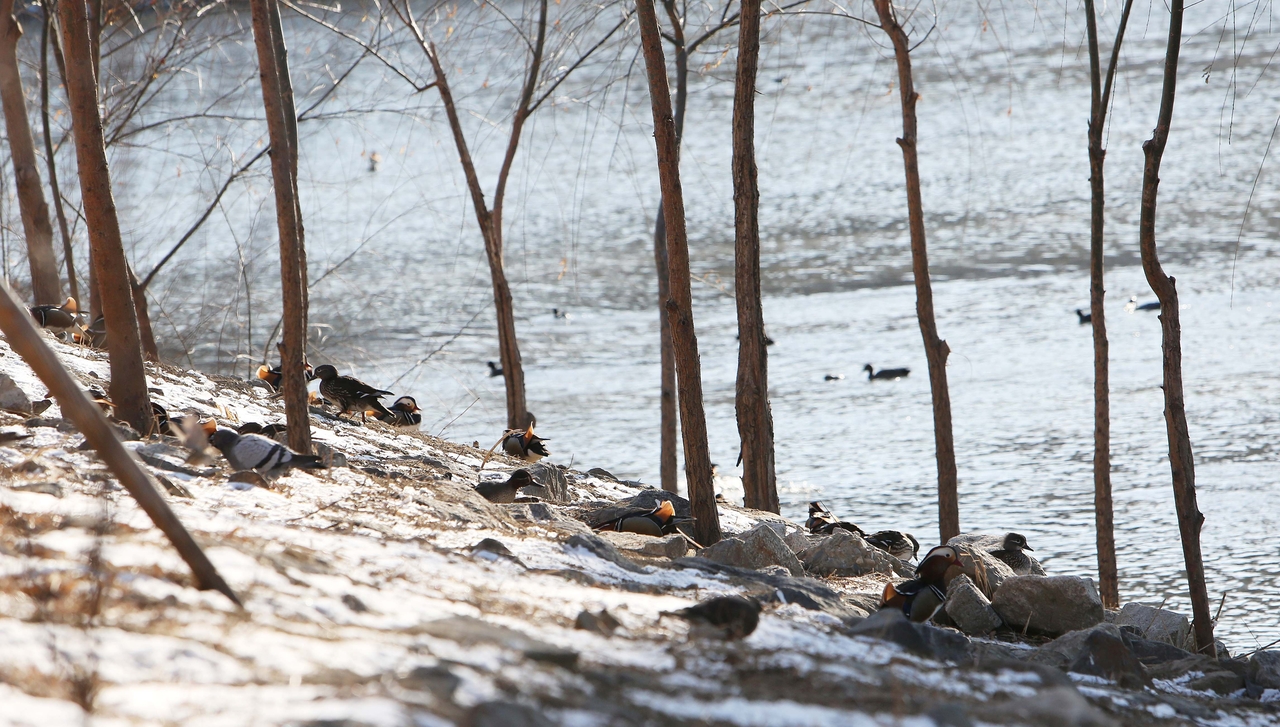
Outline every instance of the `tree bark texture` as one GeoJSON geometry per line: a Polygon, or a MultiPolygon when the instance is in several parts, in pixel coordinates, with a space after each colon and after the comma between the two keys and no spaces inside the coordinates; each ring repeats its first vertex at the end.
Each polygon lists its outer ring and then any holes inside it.
{"type": "Polygon", "coordinates": [[[14,0],[0,0],[0,96],[14,169],[17,195],[26,239],[33,297],[36,305],[57,305],[63,301],[56,257],[53,246],[53,231],[40,177],[17,58],[17,46],[23,30],[13,14],[14,0]]]}
{"type": "Polygon", "coordinates": [[[1152,137],[1142,145],[1145,158],[1140,217],[1140,249],[1143,268],[1147,281],[1159,299],[1161,312],[1165,414],[1173,488],[1193,613],[1193,625],[1198,651],[1213,657],[1216,653],[1201,551],[1200,533],[1204,518],[1197,505],[1193,455],[1184,405],[1180,321],[1175,279],[1165,274],[1159,260],[1155,237],[1155,226],[1160,166],[1170,130],[1175,97],[1183,17],[1183,0],[1170,0],[1170,19],[1159,116],[1152,137]]]}
{"type": "Polygon", "coordinates": [[[140,432],[149,432],[153,420],[145,376],[139,330],[111,185],[98,102],[98,88],[91,56],[84,0],[61,0],[59,10],[66,54],[66,83],[75,140],[84,211],[108,339],[111,379],[108,391],[117,415],[140,432]]]}
{"type": "Polygon", "coordinates": [[[274,33],[271,6],[278,0],[251,0],[252,22],[260,68],[261,84],[271,146],[271,162],[280,250],[283,308],[283,347],[282,356],[283,388],[290,447],[299,452],[311,452],[309,413],[304,369],[306,357],[306,291],[302,234],[292,145],[287,114],[293,104],[284,100],[285,77],[289,74],[286,56],[282,49],[283,39],[274,33]]]}
{"type": "Polygon", "coordinates": [[[44,0],[42,24],[41,53],[41,116],[46,163],[49,173],[51,194],[61,235],[69,293],[82,306],[85,301],[81,299],[75,267],[71,236],[62,203],[58,178],[55,151],[53,145],[50,124],[49,95],[49,78],[51,71],[48,57],[51,41],[57,54],[57,64],[60,70],[63,63],[56,33],[50,33],[52,22],[52,10],[48,0],[44,0]]]}
{"type": "Polygon", "coordinates": [[[946,372],[946,362],[950,351],[946,342],[938,337],[930,282],[917,152],[917,123],[915,107],[918,96],[914,89],[908,36],[897,20],[891,0],[873,0],[882,26],[892,42],[897,65],[903,120],[903,136],[896,141],[903,151],[914,281],[917,295],[917,313],[927,359],[932,397],[935,435],[935,446],[938,474],[938,499],[940,539],[944,543],[960,533],[957,487],[958,480],[954,449],[950,400],[946,372]]]}
{"type": "Polygon", "coordinates": [[[768,395],[767,359],[760,284],[759,193],[754,148],[754,101],[760,41],[760,0],[742,0],[733,118],[733,146],[732,169],[735,209],[735,290],[739,336],[739,353],[736,390],[736,412],[742,452],[745,507],[778,513],[780,508],[776,487],[773,426],[768,395]]]}
{"type": "MultiPolygon", "coordinates": [[[[654,234],[655,260],[657,272],[660,345],[660,479],[662,489],[673,493],[678,491],[678,421],[675,360],[674,348],[671,338],[671,326],[664,304],[670,297],[664,211],[661,202],[655,220],[654,234]]],[[[674,117],[678,151],[681,144],[687,98],[688,56],[682,19],[678,14],[673,0],[664,0],[664,7],[672,26],[672,38],[675,49],[676,89],[674,117]]]]}
{"type": "MultiPolygon", "coordinates": [[[[11,346],[28,364],[57,400],[63,416],[72,422],[156,526],[162,531],[191,569],[200,590],[217,590],[239,606],[240,601],[159,493],[156,484],[118,439],[115,431],[98,406],[87,397],[37,331],[29,314],[7,288],[0,291],[0,327],[11,346]]],[[[74,0],[61,0],[68,5],[74,0]]]]}
{"type": "Polygon", "coordinates": [[[1100,593],[1104,607],[1119,608],[1118,571],[1114,533],[1114,512],[1110,471],[1109,348],[1105,322],[1104,235],[1105,192],[1103,135],[1111,90],[1132,1],[1126,0],[1104,80],[1100,62],[1095,6],[1093,0],[1085,0],[1086,24],[1090,59],[1091,107],[1088,131],[1091,195],[1090,302],[1094,352],[1094,458],[1093,462],[1096,535],[1100,593]]]}
{"type": "Polygon", "coordinates": [[[693,314],[688,250],[679,166],[679,153],[665,63],[653,0],[637,0],[637,12],[653,113],[658,166],[666,226],[671,298],[664,304],[671,322],[678,381],[678,400],[689,497],[693,514],[695,538],[704,546],[719,541],[721,537],[717,507],[715,502],[702,391],[699,356],[693,314]]]}

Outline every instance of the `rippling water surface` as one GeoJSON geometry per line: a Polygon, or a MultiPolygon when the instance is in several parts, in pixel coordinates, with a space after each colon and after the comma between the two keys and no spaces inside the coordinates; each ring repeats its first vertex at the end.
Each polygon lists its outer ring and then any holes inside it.
{"type": "MultiPolygon", "coordinates": [[[[939,330],[947,342],[964,529],[1023,532],[1051,572],[1093,575],[1091,336],[1072,311],[1087,304],[1088,174],[1085,141],[1088,89],[1079,8],[988,7],[961,1],[941,5],[938,28],[916,54],[922,169],[939,330]]],[[[850,21],[808,16],[770,21],[758,101],[763,267],[779,482],[784,513],[797,518],[815,497],[866,528],[907,528],[929,544],[936,536],[935,474],[928,386],[910,279],[896,91],[882,41],[850,21]],[[905,381],[869,383],[859,372],[865,363],[914,369],[905,381]]],[[[1258,19],[1246,44],[1226,2],[1207,1],[1189,10],[1180,91],[1161,185],[1159,239],[1182,298],[1187,405],[1196,462],[1210,595],[1226,595],[1219,632],[1237,650],[1280,639],[1280,498],[1277,438],[1280,417],[1280,258],[1275,253],[1277,192],[1267,173],[1252,187],[1280,106],[1274,70],[1263,73],[1280,35],[1258,19]]],[[[501,379],[487,379],[484,361],[497,358],[487,271],[449,134],[432,93],[413,95],[383,68],[365,63],[327,104],[398,109],[303,123],[302,193],[312,271],[313,359],[333,360],[372,383],[415,395],[426,410],[426,429],[453,439],[492,444],[504,422],[501,379]],[[376,150],[386,161],[372,174],[366,156],[376,150]]],[[[530,403],[558,461],[657,483],[658,353],[650,227],[657,201],[649,111],[639,76],[607,86],[604,60],[576,77],[531,124],[512,181],[506,214],[507,272],[513,281],[530,403]]],[[[1151,296],[1136,261],[1141,147],[1155,119],[1166,20],[1158,3],[1135,11],[1108,129],[1108,244],[1114,484],[1122,596],[1188,610],[1162,418],[1160,330],[1156,315],[1123,311],[1129,295],[1151,296]]],[[[206,369],[245,373],[278,316],[269,185],[252,175],[230,191],[223,208],[157,284],[156,303],[186,337],[184,354],[206,369]]],[[[729,472],[737,451],[733,406],[736,328],[732,298],[732,194],[728,169],[732,63],[710,48],[695,59],[683,168],[696,286],[696,312],[713,457],[729,472]]],[[[208,201],[233,153],[253,146],[260,124],[199,119],[166,127],[170,158],[151,150],[117,150],[118,192],[137,258],[154,261],[208,201]],[[228,153],[194,158],[190,149],[216,135],[228,153]],[[147,205],[162,189],[170,206],[147,205]]],[[[497,82],[522,56],[477,34],[446,45],[482,175],[491,189],[512,96],[497,82]]],[[[354,54],[314,26],[290,22],[301,109],[354,54]]],[[[245,48],[231,48],[205,76],[175,94],[174,105],[205,97],[229,118],[257,113],[256,91],[219,96],[253,71],[245,48]]],[[[426,77],[425,63],[406,45],[395,56],[426,77]]],[[[608,57],[629,64],[635,47],[608,57]]]]}

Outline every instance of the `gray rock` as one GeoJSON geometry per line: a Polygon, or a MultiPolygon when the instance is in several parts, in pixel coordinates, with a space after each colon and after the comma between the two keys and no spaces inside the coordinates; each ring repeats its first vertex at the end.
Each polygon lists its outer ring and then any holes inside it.
{"type": "MultiPolygon", "coordinates": [[[[539,462],[528,467],[531,476],[535,482],[542,486],[545,490],[545,497],[552,502],[559,503],[567,503],[571,501],[569,490],[568,480],[562,467],[546,462],[539,462]]],[[[536,494],[540,496],[544,496],[541,492],[536,494]]]]}
{"type": "Polygon", "coordinates": [[[760,524],[748,531],[732,538],[727,538],[699,552],[700,556],[719,563],[746,568],[758,569],[770,566],[782,566],[795,576],[804,575],[804,568],[796,556],[772,528],[765,524],[760,524]]]}
{"type": "Polygon", "coordinates": [[[575,620],[575,629],[585,630],[605,636],[610,636],[622,624],[604,608],[600,612],[596,613],[584,610],[579,613],[575,620]]]}
{"type": "Polygon", "coordinates": [[[1131,626],[1137,629],[1142,638],[1166,643],[1188,651],[1194,651],[1195,646],[1190,623],[1186,616],[1172,611],[1138,603],[1131,602],[1124,605],[1116,617],[1115,624],[1119,626],[1131,626]]]}
{"type": "Polygon", "coordinates": [[[1247,666],[1246,675],[1249,682],[1263,689],[1280,689],[1280,651],[1272,650],[1257,651],[1250,659],[1247,666]]]}
{"type": "Polygon", "coordinates": [[[989,601],[967,576],[962,575],[955,578],[948,584],[944,606],[945,611],[957,628],[969,635],[980,635],[988,633],[999,627],[1003,622],[991,605],[989,601]]]}
{"type": "Polygon", "coordinates": [[[1003,581],[992,599],[992,606],[1006,624],[1015,630],[1055,635],[1088,628],[1103,621],[1103,606],[1092,579],[1070,576],[1010,576],[1003,581]]]}
{"type": "Polygon", "coordinates": [[[570,667],[576,663],[578,656],[577,652],[540,641],[512,629],[469,616],[455,616],[421,623],[413,631],[438,638],[450,640],[464,646],[474,646],[478,644],[489,644],[521,653],[527,659],[570,667]]]}
{"type": "Polygon", "coordinates": [[[597,534],[608,541],[625,555],[633,555],[658,558],[668,558],[672,559],[682,557],[686,554],[689,548],[688,542],[681,534],[673,534],[658,538],[626,532],[613,532],[605,531],[597,534]]]}
{"type": "Polygon", "coordinates": [[[641,572],[641,568],[625,557],[613,544],[596,534],[580,533],[572,536],[565,541],[564,546],[568,548],[581,548],[600,558],[631,572],[641,572]]]}
{"type": "Polygon", "coordinates": [[[932,656],[932,649],[916,627],[898,608],[887,608],[878,611],[849,629],[848,634],[854,636],[863,636],[894,643],[910,651],[923,655],[932,656]]]}
{"type": "Polygon", "coordinates": [[[810,537],[800,529],[789,529],[783,536],[784,541],[792,551],[798,555],[817,543],[818,539],[810,537]]]}
{"type": "Polygon", "coordinates": [[[1184,650],[1163,642],[1158,642],[1142,638],[1132,633],[1131,627],[1121,627],[1121,634],[1129,647],[1144,665],[1149,666],[1182,659],[1192,656],[1190,652],[1184,650]]]}
{"type": "Polygon", "coordinates": [[[821,576],[857,576],[872,572],[890,574],[895,571],[888,554],[868,544],[859,536],[842,529],[836,529],[833,533],[822,538],[819,543],[801,552],[798,557],[808,572],[821,576]]]}
{"type": "Polygon", "coordinates": [[[26,414],[33,412],[31,399],[13,380],[9,375],[0,373],[0,409],[26,414]]]}
{"type": "Polygon", "coordinates": [[[866,617],[874,608],[862,608],[856,600],[842,598],[840,594],[821,581],[806,577],[779,576],[748,569],[725,565],[699,557],[683,557],[673,562],[677,568],[693,569],[726,577],[731,584],[744,586],[748,594],[765,603],[793,603],[808,610],[821,611],[843,620],[866,617]]]}
{"type": "Polygon", "coordinates": [[[493,701],[475,705],[467,714],[462,723],[466,727],[553,727],[554,723],[535,709],[524,705],[512,702],[493,701]]]}
{"type": "Polygon", "coordinates": [[[1142,689],[1150,680],[1142,664],[1126,644],[1119,629],[1115,625],[1102,623],[1091,628],[1070,632],[1040,648],[1033,660],[1039,663],[1045,663],[1072,672],[1106,678],[1125,688],[1142,689]]]}
{"type": "Polygon", "coordinates": [[[1183,659],[1166,662],[1152,667],[1147,671],[1153,679],[1180,681],[1183,686],[1200,691],[1211,691],[1221,694],[1230,694],[1246,686],[1245,665],[1222,661],[1203,655],[1192,654],[1183,659]]]}
{"type": "Polygon", "coordinates": [[[462,680],[442,664],[432,666],[420,666],[413,669],[406,675],[397,680],[401,687],[407,689],[415,691],[428,692],[444,700],[450,700],[462,680]]]}
{"type": "Polygon", "coordinates": [[[1040,690],[1036,695],[992,706],[979,715],[983,720],[1017,724],[1035,725],[1039,727],[1119,727],[1117,722],[1089,702],[1074,687],[1061,686],[1040,690]]]}

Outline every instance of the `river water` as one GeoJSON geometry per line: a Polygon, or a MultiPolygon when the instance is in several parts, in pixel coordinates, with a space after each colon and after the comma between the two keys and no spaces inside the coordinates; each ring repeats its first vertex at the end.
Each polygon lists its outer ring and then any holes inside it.
{"type": "MultiPolygon", "coordinates": [[[[1085,145],[1088,87],[1080,8],[963,2],[940,4],[936,28],[916,53],[923,187],[939,332],[947,341],[963,528],[1022,532],[1052,573],[1093,575],[1091,336],[1072,311],[1087,306],[1088,170],[1085,145]]],[[[933,545],[937,527],[930,399],[911,282],[893,64],[881,36],[848,18],[800,16],[768,20],[757,104],[765,308],[780,495],[784,514],[799,518],[812,498],[868,529],[905,528],[933,545]],[[901,382],[868,382],[860,372],[864,364],[913,369],[901,382]]],[[[1158,238],[1182,297],[1187,406],[1196,461],[1209,592],[1215,603],[1226,593],[1219,632],[1236,651],[1280,639],[1280,498],[1277,435],[1280,418],[1280,260],[1273,241],[1280,227],[1271,169],[1253,186],[1280,108],[1270,56],[1280,38],[1271,20],[1214,0],[1189,10],[1173,131],[1164,163],[1158,238]]],[[[493,444],[505,420],[501,379],[489,379],[484,361],[497,359],[487,268],[453,145],[434,91],[414,95],[388,68],[366,59],[319,109],[330,117],[303,123],[302,194],[312,278],[313,361],[331,361],[375,385],[414,395],[425,410],[425,429],[459,441],[493,444]]],[[[507,275],[512,279],[530,403],[557,462],[658,482],[658,346],[650,225],[658,202],[649,110],[630,26],[627,45],[609,49],[559,90],[530,123],[511,181],[505,214],[507,275]]],[[[1123,310],[1130,295],[1151,298],[1136,258],[1141,145],[1155,122],[1166,21],[1160,4],[1135,9],[1108,128],[1108,319],[1111,337],[1113,476],[1122,597],[1189,610],[1171,491],[1162,409],[1160,331],[1156,315],[1123,310]]],[[[255,151],[263,130],[251,47],[228,16],[213,24],[238,39],[197,58],[135,125],[208,104],[209,116],[163,123],[114,151],[117,193],[134,257],[146,271],[206,206],[238,155],[255,151]]],[[[212,371],[248,373],[280,313],[269,180],[255,172],[230,187],[223,206],[156,282],[157,331],[173,357],[212,371]]],[[[695,57],[683,168],[712,459],[730,474],[737,449],[733,402],[736,359],[732,274],[732,192],[728,168],[733,56],[713,43],[695,57]]],[[[491,17],[442,43],[484,184],[491,193],[523,51],[491,17]]],[[[288,20],[300,109],[306,109],[355,58],[354,47],[301,18],[288,20]]],[[[418,80],[431,78],[420,52],[390,30],[384,54],[418,80]]],[[[373,23],[349,14],[340,21],[367,34],[373,23]]],[[[1113,33],[1115,8],[1107,8],[1102,35],[1113,33]]]]}

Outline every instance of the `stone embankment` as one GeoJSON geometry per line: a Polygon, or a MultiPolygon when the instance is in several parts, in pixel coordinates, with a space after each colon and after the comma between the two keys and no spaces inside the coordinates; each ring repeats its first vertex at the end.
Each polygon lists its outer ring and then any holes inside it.
{"type": "MultiPolygon", "coordinates": [[[[957,543],[964,555],[933,624],[911,624],[896,610],[877,611],[884,584],[909,578],[914,568],[843,530],[819,537],[778,516],[723,505],[724,542],[698,551],[685,537],[593,532],[592,526],[632,506],[649,507],[673,496],[595,470],[585,474],[545,463],[530,467],[540,496],[498,506],[474,494],[477,481],[504,478],[521,463],[415,432],[315,418],[315,439],[333,467],[281,477],[266,488],[231,480],[224,460],[192,464],[176,440],[120,433],[166,490],[171,505],[243,601],[242,609],[215,593],[196,591],[184,565],[53,404],[37,414],[46,390],[0,340],[0,398],[11,411],[0,414],[0,722],[17,725],[105,724],[298,725],[944,725],[1253,725],[1280,724],[1280,657],[1274,651],[1218,660],[1192,654],[1184,616],[1134,603],[1117,612],[1103,611],[1092,581],[1063,574],[1016,576],[978,538],[957,543]],[[707,640],[665,614],[721,593],[751,596],[764,605],[758,628],[742,641],[707,640]]],[[[229,423],[282,421],[282,407],[264,391],[241,382],[155,366],[148,371],[152,395],[173,415],[191,413],[229,423]]],[[[53,343],[70,371],[86,386],[103,386],[108,366],[102,355],[53,343]]],[[[689,514],[686,501],[673,498],[677,516],[689,514]]]]}

